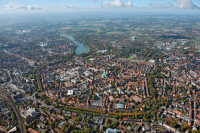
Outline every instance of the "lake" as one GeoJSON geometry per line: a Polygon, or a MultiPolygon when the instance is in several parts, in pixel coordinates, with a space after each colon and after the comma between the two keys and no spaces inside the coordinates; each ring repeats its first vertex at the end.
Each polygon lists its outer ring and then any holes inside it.
{"type": "Polygon", "coordinates": [[[88,48],[83,45],[84,44],[76,41],[75,40],[73,37],[74,36],[69,35],[61,34],[60,33],[61,37],[66,37],[78,46],[76,47],[75,51],[75,55],[79,55],[79,54],[88,52],[88,48]]]}

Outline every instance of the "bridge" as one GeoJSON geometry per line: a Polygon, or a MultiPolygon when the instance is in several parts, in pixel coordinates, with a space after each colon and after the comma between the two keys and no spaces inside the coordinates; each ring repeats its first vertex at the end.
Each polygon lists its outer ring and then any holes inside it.
{"type": "Polygon", "coordinates": [[[11,93],[9,93],[4,89],[1,87],[0,88],[0,98],[5,101],[11,106],[15,113],[17,117],[18,121],[19,132],[21,133],[25,133],[23,125],[23,120],[17,108],[16,107],[14,102],[10,94],[11,93]]]}

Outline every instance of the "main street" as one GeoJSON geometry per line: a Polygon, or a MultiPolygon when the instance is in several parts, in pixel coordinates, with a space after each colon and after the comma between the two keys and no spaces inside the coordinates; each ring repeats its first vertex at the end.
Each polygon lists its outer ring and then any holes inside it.
{"type": "Polygon", "coordinates": [[[5,101],[9,104],[10,104],[15,113],[17,117],[19,126],[18,126],[19,128],[19,132],[21,133],[25,133],[23,125],[23,120],[17,108],[16,107],[14,102],[11,96],[7,91],[0,87],[0,98],[5,101]]]}

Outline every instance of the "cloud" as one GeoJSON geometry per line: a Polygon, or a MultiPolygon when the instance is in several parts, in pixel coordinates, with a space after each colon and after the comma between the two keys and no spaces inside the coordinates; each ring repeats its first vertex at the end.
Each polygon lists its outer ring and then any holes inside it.
{"type": "Polygon", "coordinates": [[[72,9],[79,8],[81,7],[75,6],[65,4],[61,4],[62,9],[68,9],[72,8],[70,9],[74,8],[72,9]]]}
{"type": "Polygon", "coordinates": [[[159,4],[151,3],[148,5],[152,8],[162,9],[165,8],[175,8],[175,6],[170,2],[166,3],[168,4],[159,4]]]}
{"type": "Polygon", "coordinates": [[[194,4],[191,0],[174,0],[179,6],[179,8],[186,9],[191,9],[200,8],[198,6],[194,4]]]}
{"type": "Polygon", "coordinates": [[[181,9],[179,8],[184,9],[193,9],[198,8],[199,10],[199,7],[194,4],[193,3],[191,0],[174,0],[178,5],[179,6],[175,6],[170,2],[169,2],[166,4],[159,4],[151,3],[148,5],[152,8],[162,9],[166,8],[170,8],[175,9],[175,8],[179,9],[177,8],[181,9]]]}
{"type": "Polygon", "coordinates": [[[5,5],[5,9],[8,10],[38,10],[42,9],[42,7],[37,5],[30,5],[26,6],[24,5],[11,2],[12,3],[10,3],[7,5],[5,5]]]}
{"type": "Polygon", "coordinates": [[[88,6],[86,7],[76,6],[64,4],[61,4],[59,8],[60,9],[102,9],[106,7],[100,6],[88,6]]]}
{"type": "Polygon", "coordinates": [[[28,10],[38,10],[43,9],[41,6],[35,5],[29,5],[27,6],[28,10]]]}
{"type": "Polygon", "coordinates": [[[124,2],[121,0],[112,0],[114,1],[103,0],[102,4],[109,6],[116,7],[132,7],[133,6],[132,2],[129,1],[131,0],[126,1],[128,2],[124,2]]]}

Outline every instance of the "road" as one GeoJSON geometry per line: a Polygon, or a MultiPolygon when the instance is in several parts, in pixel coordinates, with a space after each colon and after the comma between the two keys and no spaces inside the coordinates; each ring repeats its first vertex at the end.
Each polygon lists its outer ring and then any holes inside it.
{"type": "Polygon", "coordinates": [[[10,104],[15,113],[17,117],[19,126],[18,125],[19,129],[19,132],[21,133],[25,133],[23,124],[23,120],[17,108],[16,107],[14,102],[11,96],[7,91],[0,87],[0,98],[5,101],[9,104],[10,104]]]}

